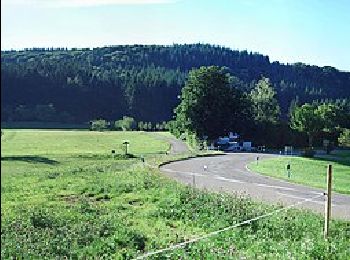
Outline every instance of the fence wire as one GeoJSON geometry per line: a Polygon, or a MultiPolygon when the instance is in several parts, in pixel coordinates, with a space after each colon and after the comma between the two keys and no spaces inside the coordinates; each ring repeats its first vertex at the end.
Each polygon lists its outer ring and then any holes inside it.
{"type": "Polygon", "coordinates": [[[173,245],[170,246],[166,248],[147,253],[137,257],[133,259],[135,260],[144,259],[155,255],[181,248],[189,244],[195,243],[195,242],[206,239],[221,233],[241,226],[247,224],[249,224],[254,221],[265,218],[280,212],[293,208],[302,204],[308,202],[312,201],[320,197],[324,196],[324,193],[320,194],[318,194],[314,197],[302,200],[295,203],[286,207],[278,209],[273,211],[253,218],[224,228],[193,239],[173,245]]]}

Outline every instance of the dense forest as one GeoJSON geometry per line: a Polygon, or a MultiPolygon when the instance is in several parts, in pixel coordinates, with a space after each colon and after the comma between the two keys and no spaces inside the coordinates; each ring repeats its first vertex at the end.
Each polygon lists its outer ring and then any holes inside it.
{"type": "Polygon", "coordinates": [[[241,90],[249,92],[262,77],[269,78],[276,92],[283,118],[287,118],[288,110],[291,104],[310,102],[314,100],[322,100],[344,102],[350,98],[350,72],[343,72],[331,67],[322,67],[306,65],[301,63],[291,64],[282,64],[278,62],[270,62],[269,57],[257,53],[233,50],[219,46],[200,44],[166,46],[156,45],[122,45],[88,49],[90,48],[78,49],[54,48],[48,49],[36,48],[17,51],[1,51],[1,121],[55,121],[77,123],[86,122],[92,119],[101,118],[114,121],[125,115],[134,117],[138,121],[158,122],[172,120],[174,108],[180,103],[179,96],[186,80],[189,70],[202,66],[214,65],[227,67],[228,71],[238,79],[241,90]]]}

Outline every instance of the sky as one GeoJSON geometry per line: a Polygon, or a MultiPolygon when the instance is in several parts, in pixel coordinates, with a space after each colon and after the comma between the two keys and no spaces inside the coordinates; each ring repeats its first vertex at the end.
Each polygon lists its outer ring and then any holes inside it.
{"type": "Polygon", "coordinates": [[[283,63],[301,62],[312,65],[337,67],[339,70],[350,71],[350,0],[1,0],[1,50],[18,49],[37,47],[99,47],[122,44],[159,44],[168,45],[186,43],[208,43],[240,50],[247,50],[270,56],[270,61],[279,61],[283,63]]]}

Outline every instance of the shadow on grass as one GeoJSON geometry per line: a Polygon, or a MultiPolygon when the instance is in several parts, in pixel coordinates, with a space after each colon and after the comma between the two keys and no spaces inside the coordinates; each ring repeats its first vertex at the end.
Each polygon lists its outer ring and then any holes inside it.
{"type": "Polygon", "coordinates": [[[332,156],[316,157],[318,156],[311,158],[312,159],[320,161],[322,161],[335,162],[342,165],[349,166],[350,166],[350,159],[340,157],[332,156]]]}
{"type": "Polygon", "coordinates": [[[50,159],[45,157],[37,156],[3,156],[5,157],[1,157],[1,161],[19,161],[31,163],[40,163],[52,165],[56,165],[60,163],[59,162],[55,160],[50,159]]]}

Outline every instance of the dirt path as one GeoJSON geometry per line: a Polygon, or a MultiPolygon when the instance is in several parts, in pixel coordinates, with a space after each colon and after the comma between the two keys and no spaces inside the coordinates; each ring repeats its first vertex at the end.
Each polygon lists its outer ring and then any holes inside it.
{"type": "MultiPolygon", "coordinates": [[[[256,160],[257,155],[261,159],[271,158],[277,155],[245,153],[237,153],[235,154],[226,154],[217,156],[196,158],[187,160],[174,162],[161,167],[161,171],[173,178],[185,184],[192,184],[194,178],[196,187],[217,191],[233,192],[244,193],[257,200],[274,203],[281,203],[285,205],[290,205],[305,199],[314,197],[318,194],[322,194],[324,191],[320,189],[312,188],[275,179],[254,173],[248,170],[245,166],[250,162],[256,160]]],[[[333,193],[332,204],[332,217],[346,219],[350,220],[350,196],[333,193]]],[[[324,213],[324,196],[309,202],[308,202],[299,207],[306,208],[319,213],[324,213]]]]}

